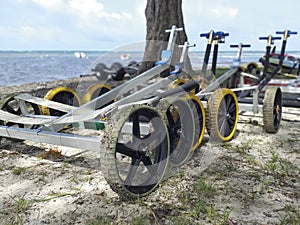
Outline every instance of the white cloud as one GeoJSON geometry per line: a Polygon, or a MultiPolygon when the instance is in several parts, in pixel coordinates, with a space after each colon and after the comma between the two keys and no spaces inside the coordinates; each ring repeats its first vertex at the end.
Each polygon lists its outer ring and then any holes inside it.
{"type": "Polygon", "coordinates": [[[71,0],[68,2],[69,8],[72,12],[73,12],[77,14],[81,17],[98,16],[105,14],[104,12],[104,8],[103,4],[98,2],[94,0],[71,0]]]}
{"type": "Polygon", "coordinates": [[[227,7],[224,7],[220,8],[214,8],[210,10],[214,15],[218,16],[234,18],[238,15],[239,10],[237,8],[227,7]]]}
{"type": "Polygon", "coordinates": [[[31,0],[35,3],[47,9],[57,9],[63,6],[65,4],[60,0],[31,0]]]}
{"type": "Polygon", "coordinates": [[[110,13],[106,11],[105,12],[104,6],[103,4],[95,0],[69,0],[68,3],[68,8],[70,12],[78,16],[82,19],[100,18],[117,19],[115,20],[126,19],[131,19],[132,15],[128,13],[122,12],[121,13],[115,12],[110,13]]]}
{"type": "MultiPolygon", "coordinates": [[[[21,48],[27,43],[31,43],[33,47],[48,48],[72,48],[81,46],[90,48],[97,47],[106,49],[132,41],[140,41],[145,39],[146,26],[145,11],[147,0],[118,1],[114,0],[15,0],[5,1],[1,1],[0,18],[1,43],[8,48],[16,48],[18,42],[22,43],[21,48]],[[58,41],[66,40],[64,44],[59,45],[58,41]]],[[[265,43],[257,40],[259,36],[273,34],[278,29],[289,29],[299,31],[297,8],[292,0],[287,0],[274,5],[274,10],[267,10],[272,0],[256,1],[246,4],[242,1],[217,0],[213,1],[183,1],[184,21],[189,41],[198,45],[198,50],[203,50],[206,44],[205,40],[199,39],[199,33],[206,32],[210,30],[221,30],[231,33],[226,41],[231,43],[243,41],[251,43],[252,49],[265,50],[265,43]],[[253,16],[253,12],[260,15],[259,17],[253,16]]],[[[288,43],[289,48],[299,49],[297,43],[299,43],[300,35],[291,37],[288,43]]]]}
{"type": "Polygon", "coordinates": [[[21,33],[22,32],[26,34],[31,34],[36,30],[31,26],[25,26],[21,27],[20,31],[21,29],[21,33]]]}

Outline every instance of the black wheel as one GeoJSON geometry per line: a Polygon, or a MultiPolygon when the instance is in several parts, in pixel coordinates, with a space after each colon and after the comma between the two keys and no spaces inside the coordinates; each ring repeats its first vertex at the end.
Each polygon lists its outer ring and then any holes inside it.
{"type": "Polygon", "coordinates": [[[282,112],[282,96],[281,89],[278,87],[268,87],[265,93],[263,105],[263,119],[264,129],[269,133],[277,133],[279,129],[281,120],[282,112]]]}
{"type": "MultiPolygon", "coordinates": [[[[241,75],[241,71],[242,72],[244,71],[239,67],[237,71],[238,72],[236,72],[229,78],[227,82],[227,86],[226,87],[230,89],[239,88],[241,85],[241,83],[245,84],[245,78],[241,75]]],[[[240,91],[237,91],[234,93],[238,96],[239,96],[244,92],[240,91]]]]}
{"type": "Polygon", "coordinates": [[[187,98],[187,101],[189,105],[192,110],[194,118],[195,129],[194,136],[194,141],[192,149],[193,151],[197,149],[200,145],[202,142],[204,136],[205,130],[205,111],[203,105],[201,101],[197,96],[193,95],[189,95],[187,98]]]}
{"type": "Polygon", "coordinates": [[[169,148],[169,137],[166,125],[158,112],[152,108],[144,106],[137,105],[124,108],[118,111],[109,119],[105,129],[105,133],[102,140],[102,145],[103,149],[100,153],[101,166],[105,176],[112,189],[118,193],[123,198],[134,198],[146,195],[154,190],[163,178],[168,164],[169,148]]]}
{"type": "Polygon", "coordinates": [[[128,67],[134,66],[137,65],[137,61],[133,60],[128,63],[128,67]]]}
{"type": "Polygon", "coordinates": [[[176,88],[177,87],[186,83],[186,81],[182,79],[177,79],[168,85],[168,89],[176,88]]]}
{"type": "Polygon", "coordinates": [[[238,102],[235,94],[229,89],[218,89],[211,95],[207,103],[206,114],[206,127],[208,132],[210,136],[212,141],[223,141],[223,142],[231,140],[233,137],[237,127],[238,117],[238,102]]]}
{"type": "MultiPolygon", "coordinates": [[[[21,108],[20,108],[18,100],[17,101],[14,97],[17,95],[12,95],[1,101],[0,108],[1,110],[6,111],[15,115],[22,115],[21,108]]],[[[27,111],[30,114],[40,115],[41,114],[38,105],[27,102],[25,103],[27,111]]],[[[35,125],[31,125],[17,124],[0,120],[0,125],[11,126],[16,126],[22,128],[31,128],[29,129],[35,128],[35,125]]]]}
{"type": "MultiPolygon", "coordinates": [[[[176,88],[177,87],[185,84],[186,82],[186,80],[178,78],[179,79],[177,79],[168,85],[168,89],[176,88]]],[[[189,93],[193,95],[195,95],[195,94],[197,90],[195,89],[194,89],[189,92],[189,93]]]]}
{"type": "Polygon", "coordinates": [[[117,62],[114,62],[111,67],[111,70],[116,72],[112,73],[112,78],[117,81],[120,81],[124,79],[124,76],[126,73],[121,63],[117,62]]]}
{"type": "Polygon", "coordinates": [[[93,71],[96,72],[96,76],[98,80],[106,80],[108,76],[108,73],[104,70],[107,70],[108,69],[104,63],[98,63],[94,69],[93,71]]]}
{"type": "MultiPolygon", "coordinates": [[[[90,102],[92,100],[112,90],[112,87],[111,87],[107,85],[102,83],[98,83],[90,88],[84,97],[84,103],[90,102]]],[[[102,108],[114,102],[112,101],[106,104],[101,107],[102,108]]]]}
{"type": "Polygon", "coordinates": [[[227,88],[231,88],[230,89],[234,88],[238,88],[240,83],[241,83],[241,76],[239,71],[238,71],[232,75],[228,81],[228,83],[227,88]]]}
{"type": "Polygon", "coordinates": [[[157,106],[165,116],[166,121],[169,134],[170,144],[170,157],[169,161],[171,166],[176,167],[180,166],[186,162],[190,157],[192,153],[192,149],[194,142],[194,137],[195,129],[193,112],[189,105],[185,99],[176,99],[174,100],[170,99],[166,99],[157,105],[157,106]]]}
{"type": "Polygon", "coordinates": [[[258,66],[255,62],[251,62],[247,64],[246,68],[247,72],[248,72],[253,75],[256,75],[257,73],[258,66]]]}
{"type": "Polygon", "coordinates": [[[134,61],[130,61],[127,66],[127,67],[124,68],[125,72],[126,73],[132,76],[133,75],[137,74],[138,70],[140,66],[140,63],[136,61],[132,60],[134,61]]]}
{"type": "MultiPolygon", "coordinates": [[[[44,99],[45,99],[57,102],[68,105],[77,107],[81,105],[80,99],[76,92],[73,89],[66,87],[61,86],[54,89],[52,89],[45,95],[44,99]]],[[[46,115],[57,116],[59,117],[65,114],[66,113],[58,110],[52,109],[51,109],[47,107],[42,107],[42,113],[46,115]]]]}

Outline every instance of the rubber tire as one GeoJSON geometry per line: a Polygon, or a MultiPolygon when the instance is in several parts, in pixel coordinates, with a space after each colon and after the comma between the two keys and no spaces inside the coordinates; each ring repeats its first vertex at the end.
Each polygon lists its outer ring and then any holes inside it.
{"type": "MultiPolygon", "coordinates": [[[[52,89],[49,91],[47,93],[44,97],[44,99],[57,102],[68,105],[77,107],[81,105],[81,101],[77,93],[72,89],[68,87],[60,86],[59,87],[52,89]]],[[[58,110],[50,109],[47,107],[41,107],[43,115],[44,114],[45,115],[58,116],[58,117],[63,115],[67,113],[63,112],[62,112],[58,110]]]]}
{"type": "MultiPolygon", "coordinates": [[[[238,71],[231,76],[227,83],[227,85],[226,87],[230,89],[238,88],[239,83],[240,85],[240,80],[242,76],[239,74],[245,70],[239,67],[238,71]]],[[[254,83],[249,79],[251,78],[246,77],[242,78],[244,79],[244,85],[248,85],[254,83]]],[[[244,91],[236,91],[235,93],[237,96],[238,97],[242,95],[243,95],[244,91]]]]}
{"type": "Polygon", "coordinates": [[[240,70],[239,70],[231,76],[228,81],[227,88],[231,89],[236,88],[237,88],[239,83],[240,83],[240,79],[241,75],[240,74],[240,70]]]}
{"type": "Polygon", "coordinates": [[[103,70],[105,70],[108,69],[106,65],[103,63],[98,63],[95,68],[94,71],[96,72],[96,76],[98,80],[105,80],[107,79],[109,74],[103,70]]]}
{"type": "Polygon", "coordinates": [[[240,73],[245,71],[245,68],[241,67],[243,66],[238,66],[237,71],[227,80],[227,84],[226,88],[232,89],[233,88],[237,88],[239,83],[240,77],[241,77],[240,73]]]}
{"type": "Polygon", "coordinates": [[[161,101],[156,107],[161,113],[163,115],[167,125],[169,135],[170,143],[170,157],[169,162],[171,167],[176,168],[181,166],[189,160],[193,152],[192,148],[194,144],[194,138],[195,128],[193,112],[190,106],[184,98],[167,98],[161,101]]]}
{"type": "MultiPolygon", "coordinates": [[[[19,115],[19,117],[22,113],[17,101],[14,97],[18,95],[19,94],[8,95],[4,100],[2,100],[0,105],[0,109],[6,111],[15,115],[19,115]],[[17,107],[17,108],[15,107],[16,105],[17,107]]],[[[28,113],[36,115],[40,115],[41,113],[38,105],[31,103],[27,102],[25,103],[27,107],[28,113]]],[[[20,128],[27,128],[31,129],[36,128],[36,125],[31,125],[17,124],[0,120],[0,125],[9,126],[16,126],[20,128]]]]}
{"type": "MultiPolygon", "coordinates": [[[[168,85],[168,89],[176,88],[177,87],[182,85],[186,83],[187,82],[183,79],[179,79],[181,78],[177,79],[168,85]]],[[[195,89],[194,89],[189,92],[189,93],[193,95],[195,95],[196,91],[195,89]]]]}
{"type": "Polygon", "coordinates": [[[278,87],[268,87],[266,90],[264,98],[263,107],[263,124],[264,128],[267,133],[276,133],[279,131],[281,118],[282,114],[282,96],[281,89],[278,87]]]}
{"type": "Polygon", "coordinates": [[[187,101],[192,110],[194,118],[195,127],[194,138],[194,144],[192,148],[192,151],[195,151],[201,144],[203,140],[205,131],[206,117],[205,110],[203,105],[201,101],[197,96],[193,95],[188,95],[186,98],[187,101]]]}
{"type": "Polygon", "coordinates": [[[112,76],[113,80],[118,81],[122,81],[124,78],[124,76],[126,73],[121,63],[117,62],[114,62],[111,67],[111,70],[115,70],[117,72],[113,73],[112,72],[112,76]]]}
{"type": "Polygon", "coordinates": [[[246,69],[247,72],[253,75],[256,75],[257,73],[258,66],[257,63],[253,62],[251,62],[247,64],[246,69]]]}
{"type": "Polygon", "coordinates": [[[168,85],[168,89],[176,88],[177,87],[186,83],[186,81],[182,79],[177,79],[168,85]]]}
{"type": "MultiPolygon", "coordinates": [[[[89,88],[83,99],[84,104],[85,103],[89,102],[94,99],[112,90],[112,87],[108,85],[101,83],[99,83],[89,88]]],[[[100,108],[102,108],[112,103],[113,101],[106,104],[102,107],[100,108]]]]}
{"type": "Polygon", "coordinates": [[[224,89],[219,89],[214,92],[210,97],[207,103],[206,114],[206,128],[209,135],[212,141],[219,141],[223,142],[230,141],[233,137],[235,133],[237,127],[238,119],[238,103],[237,98],[234,92],[229,89],[223,88],[224,89]],[[220,131],[220,129],[223,124],[220,124],[220,122],[228,122],[229,128],[224,131],[220,131]],[[224,109],[226,114],[223,118],[218,118],[224,114],[224,109]],[[230,110],[230,112],[226,111],[230,110]],[[230,103],[230,105],[227,104],[230,103]]]}
{"type": "MultiPolygon", "coordinates": [[[[115,113],[108,119],[103,137],[101,143],[102,144],[100,154],[101,169],[107,181],[112,189],[117,193],[121,199],[135,199],[149,194],[156,188],[163,178],[168,165],[169,154],[170,148],[168,130],[161,115],[151,107],[138,105],[126,106],[115,113]],[[141,119],[147,118],[151,123],[153,130],[149,137],[156,141],[160,139],[159,145],[155,145],[154,150],[155,157],[152,164],[144,169],[140,177],[138,178],[143,180],[141,187],[139,184],[133,185],[126,185],[126,181],[130,170],[136,167],[129,165],[130,168],[126,174],[126,179],[123,179],[124,175],[124,167],[121,167],[122,160],[126,161],[126,157],[131,157],[125,154],[125,149],[121,154],[121,146],[126,147],[126,143],[122,142],[118,143],[120,134],[124,125],[135,113],[140,113],[141,119]],[[149,168],[154,174],[145,176],[145,172],[149,172],[149,168]]],[[[129,150],[126,154],[132,154],[132,160],[127,162],[129,164],[133,163],[133,157],[139,157],[138,154],[144,154],[142,153],[127,146],[129,150]]],[[[147,138],[141,138],[140,137],[132,139],[134,143],[137,140],[147,140],[147,138]]],[[[133,121],[132,134],[137,133],[133,121]]],[[[139,119],[136,122],[146,123],[143,121],[139,121],[140,117],[134,117],[139,119]]],[[[151,146],[152,142],[143,147],[145,148],[151,146]]],[[[145,152],[143,157],[147,157],[147,153],[145,152]]],[[[153,154],[150,151],[148,156],[153,154]]],[[[126,134],[127,136],[131,134],[126,134]]]]}
{"type": "Polygon", "coordinates": [[[133,60],[128,63],[128,67],[130,67],[137,64],[137,61],[133,60]]]}

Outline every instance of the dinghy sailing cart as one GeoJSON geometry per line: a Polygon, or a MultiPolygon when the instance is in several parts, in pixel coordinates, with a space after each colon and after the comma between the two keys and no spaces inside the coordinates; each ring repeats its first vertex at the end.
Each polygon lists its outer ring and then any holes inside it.
{"type": "MultiPolygon", "coordinates": [[[[158,76],[164,71],[169,68],[173,53],[177,34],[182,28],[173,27],[165,32],[170,33],[167,49],[162,51],[161,60],[152,68],[107,92],[80,106],[69,105],[40,98],[24,93],[9,97],[1,100],[0,121],[0,136],[10,138],[63,146],[99,152],[102,171],[111,188],[119,194],[121,198],[128,198],[144,196],[153,191],[162,180],[167,178],[172,172],[172,168],[177,168],[189,158],[194,145],[194,134],[199,132],[195,132],[195,121],[202,121],[196,128],[201,129],[200,134],[203,138],[204,128],[204,117],[194,119],[193,105],[187,100],[186,93],[198,87],[197,82],[190,82],[182,86],[169,89],[167,87],[179,77],[183,68],[183,61],[190,46],[186,43],[179,47],[183,49],[180,61],[166,78],[158,76]],[[64,113],[56,115],[44,115],[40,113],[40,107],[45,107],[64,113]],[[156,76],[156,81],[149,84],[146,83],[156,76]]],[[[204,116],[203,106],[200,110],[204,116]]]]}
{"type": "MultiPolygon", "coordinates": [[[[40,98],[24,93],[10,96],[0,101],[0,137],[11,138],[51,144],[93,151],[99,153],[101,169],[110,187],[119,194],[120,198],[135,198],[149,194],[158,186],[160,182],[173,174],[187,161],[202,142],[205,126],[211,136],[217,140],[228,141],[233,137],[238,121],[238,101],[234,90],[227,88],[220,88],[218,78],[214,83],[203,89],[199,88],[200,84],[184,73],[184,64],[190,44],[186,42],[179,46],[182,50],[179,62],[174,65],[174,70],[169,72],[168,76],[159,76],[171,67],[171,61],[174,54],[176,36],[182,29],[174,26],[165,32],[171,33],[166,49],[161,52],[161,60],[155,63],[154,67],[117,86],[90,99],[82,105],[77,101],[77,105],[70,105],[65,102],[57,102],[40,98]],[[42,107],[50,109],[46,115],[39,112],[42,107]],[[204,97],[210,97],[207,101],[200,101],[204,97]],[[186,80],[179,85],[178,80],[186,80]],[[205,112],[203,104],[208,105],[205,112]],[[171,85],[175,82],[178,86],[171,85]]],[[[270,95],[269,106],[268,120],[274,125],[277,120],[281,100],[280,91],[277,90],[270,95]]],[[[224,33],[216,33],[217,35],[209,35],[209,44],[225,37],[224,33]]],[[[227,79],[239,69],[233,68],[224,75],[227,79]]],[[[243,90],[256,89],[260,85],[243,90]]]]}

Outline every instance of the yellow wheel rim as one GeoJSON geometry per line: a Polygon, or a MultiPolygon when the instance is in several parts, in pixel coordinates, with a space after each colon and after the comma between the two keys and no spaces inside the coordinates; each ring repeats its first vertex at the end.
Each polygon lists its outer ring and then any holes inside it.
{"type": "MultiPolygon", "coordinates": [[[[168,89],[176,88],[177,87],[186,83],[187,82],[183,79],[176,79],[175,81],[168,85],[168,89]]],[[[190,91],[191,92],[189,93],[194,95],[196,92],[195,88],[194,90],[190,91]]]]}
{"type": "MultiPolygon", "coordinates": [[[[68,87],[60,86],[59,87],[52,89],[49,91],[47,93],[44,97],[44,99],[52,101],[56,101],[61,103],[70,105],[79,106],[81,105],[81,101],[77,93],[72,89],[68,87]],[[72,102],[57,101],[56,98],[58,95],[65,93],[74,98],[72,102]]],[[[42,113],[45,115],[51,115],[51,109],[47,108],[49,107],[42,106],[41,109],[42,113]]],[[[70,98],[69,100],[71,100],[70,98]]]]}
{"type": "Polygon", "coordinates": [[[112,87],[108,85],[101,83],[99,83],[95,85],[91,87],[90,87],[88,91],[84,97],[83,102],[85,103],[89,102],[93,99],[100,96],[100,95],[105,93],[113,89],[112,88],[112,87]]]}
{"type": "Polygon", "coordinates": [[[235,133],[237,127],[238,119],[238,103],[237,98],[234,92],[229,89],[223,88],[225,89],[219,89],[214,92],[210,97],[208,101],[208,106],[206,111],[207,117],[207,129],[212,139],[225,142],[231,140],[235,133]]]}
{"type": "Polygon", "coordinates": [[[205,125],[206,121],[205,116],[206,118],[204,107],[200,99],[196,96],[191,94],[192,95],[188,95],[184,98],[189,102],[194,114],[196,132],[195,130],[194,145],[192,148],[192,151],[195,151],[201,144],[202,143],[205,131],[205,125]]]}
{"type": "Polygon", "coordinates": [[[175,81],[168,85],[168,89],[169,89],[175,88],[186,83],[186,81],[182,79],[176,79],[175,81]]]}

